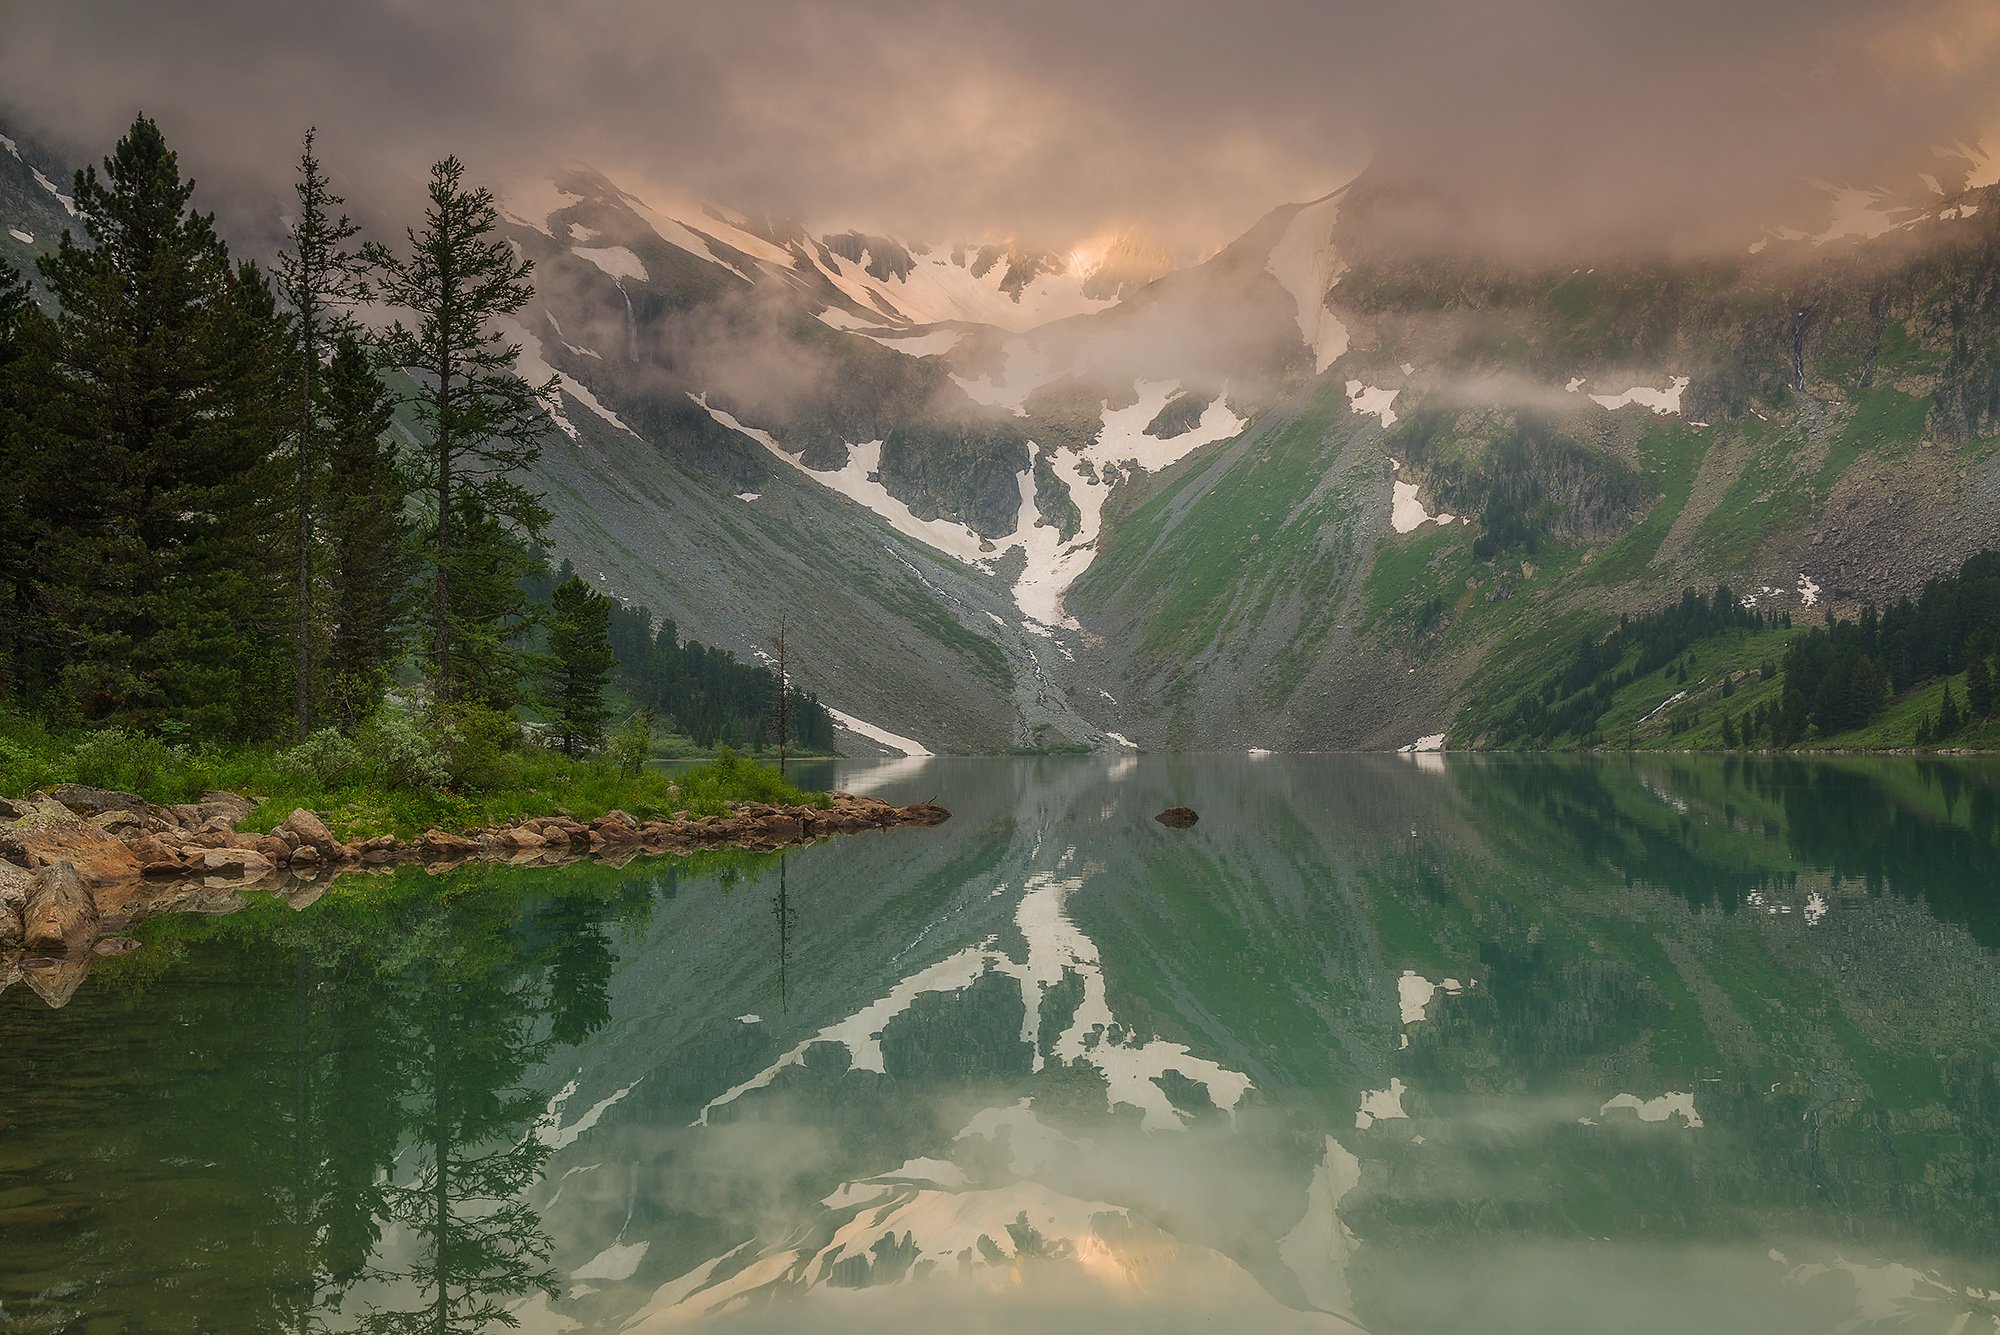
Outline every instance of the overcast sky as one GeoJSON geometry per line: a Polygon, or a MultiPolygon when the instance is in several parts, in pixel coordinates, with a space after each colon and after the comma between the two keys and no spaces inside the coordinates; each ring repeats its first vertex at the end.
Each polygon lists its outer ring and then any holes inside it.
{"type": "Polygon", "coordinates": [[[98,157],[136,110],[152,113],[215,197],[285,179],[304,126],[317,123],[327,165],[390,208],[431,158],[454,151],[485,174],[570,156],[647,189],[668,185],[738,204],[930,239],[1006,235],[1056,247],[1124,226],[1194,251],[1224,242],[1276,203],[1320,195],[1378,157],[1434,173],[1463,191],[1496,236],[1615,234],[1668,218],[1695,227],[1768,208],[1781,182],[1907,183],[1931,148],[2000,125],[2000,5],[1987,0],[1164,0],[1149,4],[1104,0],[741,0],[678,4],[657,0],[351,0],[313,4],[268,0],[7,0],[0,8],[0,97],[29,131],[98,157]]]}

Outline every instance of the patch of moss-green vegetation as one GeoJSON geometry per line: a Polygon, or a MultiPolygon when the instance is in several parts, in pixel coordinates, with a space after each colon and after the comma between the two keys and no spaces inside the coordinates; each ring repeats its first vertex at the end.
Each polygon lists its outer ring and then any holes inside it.
{"type": "Polygon", "coordinates": [[[1371,620],[1393,613],[1410,614],[1438,599],[1448,606],[1456,600],[1473,565],[1469,554],[1470,540],[1461,526],[1432,525],[1412,535],[1393,537],[1378,546],[1363,588],[1371,620]]]}
{"type": "Polygon", "coordinates": [[[1659,496],[1641,521],[1612,543],[1588,569],[1593,582],[1606,586],[1629,582],[1644,576],[1669,532],[1685,510],[1693,490],[1695,478],[1712,445],[1712,432],[1678,423],[1662,424],[1650,428],[1641,440],[1639,449],[1646,482],[1659,496]]]}
{"type": "Polygon", "coordinates": [[[1311,588],[1329,621],[1333,613],[1324,592],[1339,587],[1352,557],[1352,489],[1344,484],[1328,485],[1325,474],[1336,450],[1328,436],[1343,402],[1336,386],[1330,388],[1294,420],[1270,432],[1238,455],[1219,452],[1143,504],[1122,526],[1084,581],[1086,599],[1095,601],[1114,589],[1150,585],[1161,589],[1141,629],[1141,646],[1149,655],[1184,662],[1239,618],[1265,610],[1292,589],[1311,588]]]}
{"type": "Polygon", "coordinates": [[[67,782],[127,791],[159,803],[190,802],[209,789],[243,793],[260,801],[242,828],[267,831],[300,807],[320,813],[338,836],[352,840],[388,833],[408,839],[430,828],[473,831],[542,815],[564,814],[585,821],[619,808],[639,819],[720,814],[739,801],[825,804],[825,796],[795,789],[772,767],[726,751],[710,764],[667,770],[642,768],[635,774],[606,759],[571,759],[522,739],[517,725],[486,713],[464,712],[421,729],[410,719],[386,714],[345,735],[327,729],[292,748],[195,746],[118,728],[71,732],[11,713],[0,713],[0,794],[17,795],[67,782]]]}
{"type": "Polygon", "coordinates": [[[1929,406],[1928,401],[1913,397],[1891,387],[1874,389],[1861,401],[1838,437],[1832,442],[1813,487],[1822,502],[1842,475],[1864,453],[1898,453],[1917,444],[1922,439],[1929,406]]]}
{"type": "Polygon", "coordinates": [[[1811,496],[1797,478],[1797,440],[1775,431],[1765,422],[1746,423],[1741,436],[1749,455],[1739,473],[1700,524],[1697,540],[1723,567],[1738,567],[1754,554],[1771,535],[1803,521],[1811,506],[1811,496]]]}

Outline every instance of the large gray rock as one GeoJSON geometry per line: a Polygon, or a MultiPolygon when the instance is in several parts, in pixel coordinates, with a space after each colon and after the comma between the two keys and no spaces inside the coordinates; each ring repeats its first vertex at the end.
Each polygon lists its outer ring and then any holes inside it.
{"type": "Polygon", "coordinates": [[[30,883],[24,914],[24,943],[29,950],[46,953],[70,953],[86,949],[97,935],[99,912],[89,886],[75,865],[59,860],[38,870],[30,883]]]}

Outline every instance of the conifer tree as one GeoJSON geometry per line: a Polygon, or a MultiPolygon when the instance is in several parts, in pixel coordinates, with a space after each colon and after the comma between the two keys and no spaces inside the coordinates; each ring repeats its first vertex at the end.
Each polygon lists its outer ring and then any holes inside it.
{"type": "Polygon", "coordinates": [[[31,425],[40,399],[39,370],[30,359],[37,350],[46,350],[45,321],[31,299],[25,278],[4,261],[0,261],[0,477],[7,481],[0,489],[0,612],[7,633],[0,640],[0,696],[28,697],[34,641],[33,587],[39,531],[44,520],[43,451],[33,442],[31,425]]]}
{"type": "Polygon", "coordinates": [[[405,513],[406,486],[390,436],[394,403],[359,339],[349,330],[334,338],[331,358],[320,377],[318,394],[327,486],[318,507],[323,554],[325,648],[318,675],[322,693],[342,723],[356,723],[378,704],[389,683],[413,577],[412,534],[405,513]]]}
{"type": "Polygon", "coordinates": [[[302,740],[311,728],[314,511],[323,465],[320,456],[321,421],[316,405],[316,378],[339,337],[353,328],[348,308],[369,296],[364,261],[345,246],[359,231],[346,215],[336,212],[345,200],[333,193],[314,152],[315,129],[306,130],[295,187],[298,209],[279,268],[281,290],[294,316],[298,411],[292,427],[295,561],[295,735],[302,740]]]}
{"type": "Polygon", "coordinates": [[[1988,665],[1982,646],[1975,646],[1967,672],[1967,694],[1970,711],[1973,717],[1981,719],[1990,717],[1993,713],[1995,694],[1993,675],[1988,665]]]}
{"type": "Polygon", "coordinates": [[[1950,681],[1947,679],[1939,709],[1933,740],[1941,741],[1957,732],[1961,723],[1959,708],[1953,696],[1950,681]]]}
{"type": "Polygon", "coordinates": [[[76,174],[75,206],[87,240],[65,235],[38,267],[60,305],[45,391],[50,419],[48,468],[68,481],[62,510],[52,515],[39,590],[48,626],[60,629],[61,687],[70,707],[87,717],[115,717],[144,724],[175,718],[214,734],[247,737],[269,728],[267,646],[273,633],[267,555],[273,542],[265,496],[275,378],[284,328],[255,269],[233,272],[211,218],[188,207],[193,190],[155,123],[141,116],[102,165],[76,174]]]}
{"type": "Polygon", "coordinates": [[[549,726],[566,754],[572,757],[601,744],[608,712],[603,692],[615,660],[610,639],[611,600],[572,573],[551,594],[548,628],[548,666],[542,703],[549,716],[549,726]]]}
{"type": "Polygon", "coordinates": [[[425,542],[432,591],[426,622],[434,699],[447,704],[462,693],[473,665],[466,656],[474,641],[493,637],[453,584],[467,569],[465,521],[492,523],[532,536],[546,520],[546,511],[519,475],[538,455],[554,381],[532,387],[515,370],[520,349],[493,326],[518,312],[532,299],[532,264],[495,235],[498,217],[490,190],[465,186],[463,164],[448,157],[433,167],[423,230],[409,229],[407,258],[372,245],[365,254],[383,273],[382,295],[414,316],[413,328],[398,320],[382,339],[384,362],[409,372],[420,384],[414,403],[420,427],[417,461],[426,489],[430,529],[425,542]]]}

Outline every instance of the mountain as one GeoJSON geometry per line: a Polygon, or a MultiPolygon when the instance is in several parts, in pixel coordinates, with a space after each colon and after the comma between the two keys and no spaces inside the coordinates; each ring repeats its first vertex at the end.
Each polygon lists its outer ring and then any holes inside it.
{"type": "MultiPolygon", "coordinates": [[[[1437,182],[1381,164],[1324,197],[1275,209],[1227,247],[1189,265],[1129,234],[1047,253],[997,240],[931,245],[633,191],[578,163],[501,182],[508,238],[536,263],[537,300],[512,329],[530,377],[558,377],[560,409],[535,479],[554,513],[549,546],[613,594],[676,619],[684,635],[751,656],[782,613],[805,677],[840,714],[854,750],[966,751],[1087,747],[1328,748],[1477,743],[1498,706],[1582,638],[1720,581],[1768,610],[1818,611],[1906,594],[2000,539],[2000,199],[1976,150],[1949,148],[1907,189],[1804,183],[1795,209],[1720,249],[1502,259],[1480,249],[1476,206],[1437,182]]],[[[0,244],[40,248],[61,221],[56,165],[25,150],[0,158],[0,244]]]]}

